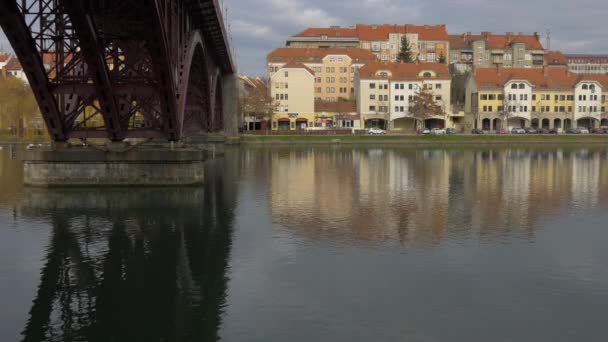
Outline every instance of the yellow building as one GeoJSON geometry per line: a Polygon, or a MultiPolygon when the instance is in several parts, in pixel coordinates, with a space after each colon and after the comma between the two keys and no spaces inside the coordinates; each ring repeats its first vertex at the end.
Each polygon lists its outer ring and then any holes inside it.
{"type": "Polygon", "coordinates": [[[530,127],[561,130],[577,127],[591,128],[608,125],[607,103],[608,85],[608,75],[579,75],[572,73],[564,66],[552,66],[541,69],[517,68],[494,68],[476,69],[469,79],[466,87],[465,110],[469,115],[470,126],[488,131],[494,131],[504,128],[509,130],[515,127],[530,127]]]}
{"type": "Polygon", "coordinates": [[[341,99],[349,99],[354,98],[354,75],[356,70],[367,63],[374,61],[374,55],[369,51],[357,48],[343,48],[329,49],[307,48],[279,48],[270,53],[267,57],[268,71],[268,78],[272,80],[274,75],[282,68],[289,63],[300,63],[314,72],[314,84],[313,88],[315,101],[335,102],[341,99]]]}

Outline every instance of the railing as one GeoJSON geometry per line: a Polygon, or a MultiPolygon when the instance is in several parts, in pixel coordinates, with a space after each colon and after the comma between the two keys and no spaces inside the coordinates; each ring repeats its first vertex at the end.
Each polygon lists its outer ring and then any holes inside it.
{"type": "Polygon", "coordinates": [[[361,129],[341,128],[334,129],[312,130],[272,130],[250,131],[243,132],[243,134],[250,135],[343,135],[354,134],[359,135],[368,133],[366,129],[361,129]]]}

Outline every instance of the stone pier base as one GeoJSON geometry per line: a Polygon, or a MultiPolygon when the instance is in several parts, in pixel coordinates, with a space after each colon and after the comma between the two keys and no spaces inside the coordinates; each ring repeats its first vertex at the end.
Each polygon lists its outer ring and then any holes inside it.
{"type": "Polygon", "coordinates": [[[102,151],[91,148],[68,148],[55,150],[28,150],[23,161],[24,171],[24,184],[30,186],[48,187],[79,186],[180,186],[203,184],[204,179],[204,171],[203,164],[207,157],[207,152],[194,149],[145,148],[132,150],[125,152],[110,152],[102,151]]]}

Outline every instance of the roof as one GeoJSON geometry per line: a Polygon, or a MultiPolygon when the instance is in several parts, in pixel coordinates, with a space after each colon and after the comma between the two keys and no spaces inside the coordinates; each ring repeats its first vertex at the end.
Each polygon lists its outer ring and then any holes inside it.
{"type": "Polygon", "coordinates": [[[567,58],[559,51],[547,51],[545,54],[545,64],[548,65],[567,65],[568,63],[567,58]]]}
{"type": "Polygon", "coordinates": [[[562,89],[572,89],[580,77],[576,74],[572,73],[565,68],[544,68],[540,69],[522,68],[480,68],[475,71],[474,76],[477,86],[479,90],[486,89],[502,89],[506,83],[512,80],[526,81],[536,88],[557,90],[562,89]]]}
{"type": "Polygon", "coordinates": [[[242,75],[238,78],[246,85],[251,88],[266,87],[266,85],[262,79],[258,77],[253,77],[242,75]]]}
{"type": "Polygon", "coordinates": [[[278,48],[268,54],[267,59],[268,62],[285,62],[296,61],[305,63],[306,62],[321,62],[323,58],[329,55],[347,55],[355,62],[366,62],[375,60],[374,56],[369,50],[357,48],[322,48],[324,49],[316,48],[278,48]]]}
{"type": "Polygon", "coordinates": [[[343,37],[353,38],[357,38],[363,41],[379,41],[388,40],[390,33],[414,33],[418,34],[419,40],[436,41],[448,41],[448,34],[445,25],[412,25],[408,24],[404,25],[389,24],[373,25],[358,24],[354,27],[342,27],[334,26],[326,28],[309,28],[295,35],[294,37],[320,37],[323,35],[333,38],[343,37]]]}
{"type": "Polygon", "coordinates": [[[608,55],[592,54],[566,54],[565,56],[568,62],[568,63],[572,63],[599,64],[608,64],[608,55]]]}
{"type": "Polygon", "coordinates": [[[9,71],[15,71],[22,70],[22,67],[19,61],[16,57],[12,56],[11,56],[4,68],[5,69],[9,71]]]}
{"type": "Polygon", "coordinates": [[[366,65],[359,70],[360,79],[385,79],[397,81],[414,80],[424,80],[425,78],[418,75],[424,71],[433,71],[437,76],[431,79],[438,80],[451,80],[451,78],[448,66],[444,64],[432,63],[397,63],[375,62],[366,65]],[[391,76],[379,76],[375,75],[380,71],[386,71],[390,72],[391,76]]]}
{"type": "Polygon", "coordinates": [[[328,28],[309,28],[293,36],[296,37],[319,37],[323,35],[330,37],[341,37],[358,38],[357,32],[354,27],[330,27],[328,28]]]}
{"type": "Polygon", "coordinates": [[[300,62],[291,61],[281,67],[281,69],[288,68],[292,68],[299,69],[299,68],[307,70],[311,75],[315,75],[315,72],[311,69],[306,66],[300,62]]]}
{"type": "Polygon", "coordinates": [[[0,52],[0,63],[2,63],[8,61],[11,56],[11,55],[3,53],[4,52],[0,52]]]}
{"type": "Polygon", "coordinates": [[[604,74],[580,74],[580,77],[577,83],[581,81],[595,81],[601,84],[603,88],[608,88],[608,75],[604,74]]]}
{"type": "Polygon", "coordinates": [[[505,49],[516,43],[524,43],[527,50],[545,50],[541,42],[540,37],[537,33],[531,34],[517,33],[495,34],[488,32],[483,32],[480,34],[475,34],[467,33],[456,35],[449,35],[450,47],[453,49],[458,49],[471,48],[473,42],[480,41],[485,41],[486,45],[488,49],[505,49]]]}

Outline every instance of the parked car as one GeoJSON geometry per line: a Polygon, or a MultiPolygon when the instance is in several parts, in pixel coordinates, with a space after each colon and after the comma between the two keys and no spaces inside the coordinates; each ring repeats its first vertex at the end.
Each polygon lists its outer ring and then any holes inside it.
{"type": "Polygon", "coordinates": [[[559,130],[554,128],[555,129],[550,129],[549,132],[549,134],[559,134],[559,130]]]}
{"type": "Polygon", "coordinates": [[[431,134],[436,135],[444,135],[446,134],[446,130],[441,128],[435,128],[431,129],[431,134]]]}
{"type": "Polygon", "coordinates": [[[368,130],[368,134],[373,135],[385,135],[386,133],[386,131],[379,128],[371,128],[368,130]]]}
{"type": "Polygon", "coordinates": [[[526,132],[527,131],[523,128],[514,127],[516,128],[512,128],[511,133],[512,134],[525,134],[526,132]]]}
{"type": "Polygon", "coordinates": [[[578,134],[578,132],[576,128],[567,128],[565,132],[569,134],[578,134]]]}
{"type": "Polygon", "coordinates": [[[446,130],[446,134],[457,134],[460,132],[455,128],[447,128],[446,130]]]}
{"type": "Polygon", "coordinates": [[[496,130],[496,134],[508,134],[508,130],[504,128],[500,128],[496,130]]]}
{"type": "Polygon", "coordinates": [[[596,134],[604,134],[606,133],[606,129],[602,128],[595,128],[591,130],[591,133],[596,134]]]}
{"type": "Polygon", "coordinates": [[[538,132],[538,130],[536,128],[532,127],[526,127],[528,128],[524,128],[525,132],[525,133],[530,134],[537,134],[538,132]]]}
{"type": "Polygon", "coordinates": [[[472,130],[471,133],[474,134],[482,134],[484,133],[482,129],[476,128],[472,130]]]}
{"type": "Polygon", "coordinates": [[[420,129],[418,132],[418,134],[430,134],[431,132],[431,130],[427,128],[423,128],[425,129],[420,129]]]}
{"type": "Polygon", "coordinates": [[[590,134],[589,129],[582,127],[580,127],[576,129],[579,135],[580,134],[590,134]]]}
{"type": "Polygon", "coordinates": [[[550,132],[550,130],[546,128],[540,128],[539,130],[538,128],[538,133],[541,134],[549,134],[550,132]]]}

